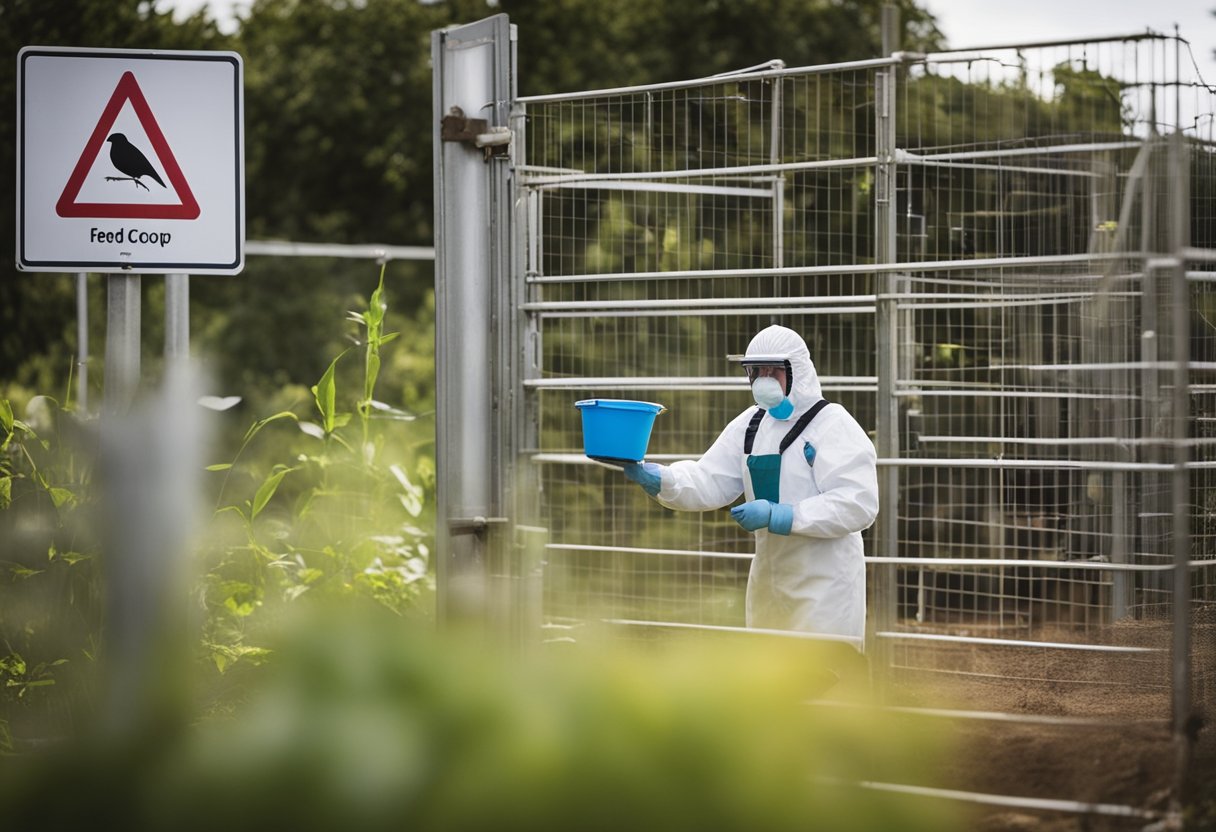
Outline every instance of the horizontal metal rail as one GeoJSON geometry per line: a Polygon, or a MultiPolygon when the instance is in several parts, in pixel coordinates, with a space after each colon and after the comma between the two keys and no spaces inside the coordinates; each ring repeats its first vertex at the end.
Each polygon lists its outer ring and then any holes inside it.
{"type": "Polygon", "coordinates": [[[646,192],[732,196],[769,199],[773,198],[772,188],[750,188],[738,186],[701,185],[682,183],[650,182],[638,182],[614,180],[574,181],[584,175],[578,174],[568,180],[539,184],[534,180],[523,179],[520,184],[540,190],[572,189],[577,190],[612,190],[634,192],[646,192]]]}
{"type": "Polygon", "coordinates": [[[796,162],[760,163],[710,168],[696,168],[653,171],[631,171],[608,173],[578,173],[543,175],[525,179],[520,183],[525,187],[536,188],[561,184],[643,181],[651,182],[666,179],[703,178],[728,178],[824,169],[848,169],[873,166],[879,161],[876,156],[813,160],[796,162]]]}
{"type": "Polygon", "coordinates": [[[1155,648],[1109,645],[1104,645],[980,637],[893,631],[881,631],[874,633],[875,637],[893,640],[909,640],[967,644],[976,645],[1069,650],[1087,652],[1138,654],[1163,653],[1168,652],[1168,648],[1155,648]]]}
{"type": "MultiPolygon", "coordinates": [[[[875,166],[880,160],[875,156],[785,162],[764,162],[708,168],[690,168],[663,170],[606,172],[602,173],[575,171],[521,177],[521,185],[528,188],[576,187],[590,188],[592,183],[623,183],[633,181],[657,184],[657,180],[694,178],[719,178],[748,177],[813,170],[848,169],[875,166]]],[[[1143,141],[1121,141],[1051,145],[1042,145],[1014,148],[992,148],[970,151],[953,151],[924,154],[897,148],[894,154],[895,164],[971,168],[967,160],[1101,152],[1142,147],[1143,141]]],[[[1093,173],[1066,169],[1030,167],[1019,169],[998,167],[997,170],[1016,171],[1047,175],[1081,176],[1094,177],[1093,173]]]]}
{"type": "Polygon", "coordinates": [[[827,315],[874,314],[875,307],[859,306],[833,307],[829,306],[797,306],[775,305],[752,307],[734,307],[672,308],[661,305],[663,301],[654,301],[652,305],[631,309],[611,309],[597,310],[594,304],[579,310],[553,311],[539,311],[538,317],[546,319],[573,318],[635,318],[658,317],[700,317],[794,315],[827,315]]]}
{"type": "Polygon", "coordinates": [[[521,104],[548,103],[566,101],[582,101],[590,99],[681,89],[747,80],[776,78],[884,68],[904,62],[904,54],[888,58],[861,60],[804,67],[767,69],[750,72],[737,72],[681,81],[573,92],[520,97],[516,101],[521,104]]]}
{"type": "MultiPolygon", "coordinates": [[[[1168,571],[1175,567],[1172,563],[1151,564],[1119,563],[1104,561],[993,559],[981,558],[864,556],[865,564],[892,564],[909,567],[1004,568],[1042,569],[1066,571],[1139,572],[1146,573],[1168,571]]],[[[669,557],[708,558],[743,560],[754,560],[754,553],[728,552],[587,544],[547,543],[543,548],[553,551],[640,554],[669,557]]],[[[1189,566],[1196,569],[1216,566],[1216,559],[1201,561],[1190,561],[1189,566]]]]}
{"type": "Polygon", "coordinates": [[[1011,398],[1022,399],[1037,398],[1110,401],[1112,393],[1084,393],[1065,390],[1007,390],[971,386],[966,388],[940,389],[923,384],[917,387],[901,386],[893,392],[896,397],[956,397],[979,398],[1011,398]]]}
{"type": "Polygon", "coordinates": [[[861,647],[863,640],[859,638],[822,633],[812,633],[801,631],[742,627],[722,625],[711,625],[651,620],[623,619],[604,619],[605,623],[617,625],[665,629],[671,629],[713,632],[724,632],[751,635],[773,636],[798,640],[847,644],[854,647],[861,647]]]}
{"type": "Polygon", "coordinates": [[[367,244],[350,245],[326,243],[320,244],[283,241],[258,241],[250,240],[245,243],[245,254],[260,256],[277,256],[346,258],[355,259],[371,259],[380,262],[395,260],[435,260],[435,251],[434,247],[367,244]]]}
{"type": "Polygon", "coordinates": [[[752,553],[732,553],[695,550],[662,549],[656,548],[610,546],[583,544],[573,544],[549,543],[544,545],[545,550],[579,552],[599,552],[689,557],[702,557],[741,560],[750,560],[755,557],[752,553]]]}
{"type": "MultiPolygon", "coordinates": [[[[880,458],[876,461],[879,467],[947,468],[993,469],[1028,469],[1032,470],[1049,469],[1099,471],[1173,472],[1177,467],[1171,463],[1158,463],[1082,460],[1069,459],[1063,460],[1033,460],[993,458],[880,458]]],[[[1186,469],[1212,467],[1205,463],[1187,463],[1186,469]]]]}
{"type": "Polygon", "coordinates": [[[1078,445],[1112,447],[1208,447],[1216,444],[1216,437],[1206,438],[1190,438],[1183,440],[1168,438],[1071,437],[1041,438],[987,436],[947,436],[917,435],[917,441],[922,444],[993,444],[1039,446],[1071,446],[1078,445]]]}
{"type": "MultiPolygon", "coordinates": [[[[1089,38],[1082,40],[1073,39],[1067,40],[1056,39],[1052,40],[1000,43],[992,45],[974,46],[942,49],[924,56],[926,62],[936,62],[940,58],[944,60],[950,56],[956,56],[960,53],[1013,50],[1069,46],[1083,46],[1101,43],[1124,42],[1132,42],[1144,40],[1173,40],[1174,36],[1147,30],[1133,33],[1089,38]]],[[[971,56],[963,54],[961,57],[949,57],[950,61],[963,61],[972,60],[971,56]]]]}
{"type": "Polygon", "coordinates": [[[1182,258],[1189,261],[1212,262],[1216,262],[1216,249],[1186,247],[1181,250],[1182,258]]]}
{"type": "MultiPolygon", "coordinates": [[[[876,463],[880,467],[995,469],[1106,471],[1141,472],[1173,472],[1179,468],[1173,463],[1157,463],[1122,461],[1054,459],[958,458],[953,457],[941,458],[902,457],[892,458],[879,457],[876,463]]],[[[603,464],[577,453],[547,452],[535,452],[527,456],[533,463],[578,464],[603,464]]],[[[700,453],[692,454],[647,454],[648,461],[674,461],[700,458],[700,453]]],[[[1184,470],[1216,470],[1216,461],[1191,461],[1182,466],[1184,470]]],[[[724,388],[713,386],[690,386],[685,388],[675,387],[662,389],[683,390],[719,390],[724,388]]]]}
{"type": "Polygon", "coordinates": [[[1112,677],[1099,679],[1055,678],[1036,677],[969,671],[923,666],[916,666],[896,663],[892,665],[893,669],[910,673],[933,674],[943,676],[962,677],[995,681],[1005,684],[1012,682],[1025,682],[1059,684],[1095,688],[1118,688],[1142,690],[1147,689],[1160,691],[1169,690],[1170,686],[1167,680],[1165,684],[1123,681],[1112,677]]]}
{"type": "MultiPolygon", "coordinates": [[[[1000,795],[948,789],[866,781],[852,784],[866,789],[997,806],[1035,810],[1132,818],[1151,820],[1162,817],[1161,813],[1122,804],[1090,803],[1080,801],[1000,795]]],[[[850,785],[839,780],[839,785],[850,785]]]]}
{"type": "Polygon", "coordinates": [[[991,164],[960,162],[930,159],[921,157],[901,158],[899,162],[903,164],[914,164],[918,166],[946,168],[957,170],[963,169],[970,170],[985,170],[1004,173],[1022,173],[1035,175],[1068,176],[1096,179],[1101,178],[1101,174],[1088,171],[1047,167],[1015,166],[999,164],[991,164]]]}
{"type": "MultiPolygon", "coordinates": [[[[592,390],[596,389],[631,390],[748,390],[750,385],[742,373],[738,376],[684,377],[586,377],[525,379],[523,383],[527,388],[592,390]]],[[[877,380],[873,377],[819,376],[821,385],[824,391],[837,391],[851,389],[871,389],[877,380]]]]}
{"type": "MultiPolygon", "coordinates": [[[[622,282],[676,279],[768,277],[892,273],[903,273],[910,275],[927,271],[943,271],[997,268],[1017,268],[1066,266],[1073,264],[1086,264],[1123,259],[1141,261],[1145,255],[1139,252],[1112,252],[1049,256],[957,259],[916,262],[849,264],[783,267],[723,269],[706,269],[636,272],[596,273],[554,276],[532,274],[527,276],[527,282],[539,284],[618,281],[622,282]]],[[[1078,280],[1084,277],[1100,280],[1106,275],[1096,273],[1091,275],[1068,275],[1068,280],[1078,280]]]]}
{"type": "MultiPolygon", "coordinates": [[[[1049,560],[990,559],[980,558],[865,556],[866,564],[892,564],[908,566],[928,566],[982,568],[1035,568],[1082,571],[1129,572],[1159,572],[1174,569],[1173,563],[1152,564],[1120,563],[1105,561],[1049,560]]],[[[1216,559],[1205,561],[1191,561],[1189,565],[1193,568],[1216,566],[1216,559]]],[[[999,528],[1001,524],[985,524],[995,525],[999,528]]]]}
{"type": "Polygon", "coordinates": [[[1087,717],[969,710],[965,709],[930,708],[910,706],[873,706],[849,701],[818,699],[805,702],[808,706],[858,710],[875,709],[882,712],[956,720],[971,720],[1033,725],[1050,725],[1067,727],[1123,728],[1130,722],[1167,727],[1170,720],[1163,719],[1145,718],[1133,720],[1114,719],[1106,717],[1087,717]]]}
{"type": "Polygon", "coordinates": [[[901,164],[913,164],[919,161],[950,162],[959,160],[1042,155],[1102,152],[1111,150],[1141,148],[1145,141],[1120,141],[1118,142],[1104,142],[1033,146],[1014,148],[992,148],[970,151],[953,151],[920,155],[910,151],[899,149],[895,150],[895,162],[901,164]]]}
{"type": "MultiPolygon", "coordinates": [[[[525,311],[583,311],[626,309],[649,309],[658,308],[671,309],[713,307],[739,308],[772,304],[778,299],[770,298],[688,298],[684,299],[642,299],[620,300],[530,302],[521,304],[519,308],[525,311]]],[[[798,304],[875,304],[877,296],[872,294],[847,296],[800,296],[779,298],[781,303],[798,304]]]]}

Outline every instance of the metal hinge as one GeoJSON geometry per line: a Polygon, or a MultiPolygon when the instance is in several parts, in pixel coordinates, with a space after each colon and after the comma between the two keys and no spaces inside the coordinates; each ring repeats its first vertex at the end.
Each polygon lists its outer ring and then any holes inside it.
{"type": "Polygon", "coordinates": [[[468,518],[450,518],[447,523],[451,533],[467,533],[482,534],[491,524],[505,524],[509,522],[508,518],[502,517],[493,517],[476,516],[468,518]]]}
{"type": "Polygon", "coordinates": [[[441,120],[441,141],[468,143],[483,150],[486,160],[495,157],[506,156],[509,152],[511,132],[509,127],[491,127],[486,119],[468,118],[460,107],[454,105],[441,120]]]}

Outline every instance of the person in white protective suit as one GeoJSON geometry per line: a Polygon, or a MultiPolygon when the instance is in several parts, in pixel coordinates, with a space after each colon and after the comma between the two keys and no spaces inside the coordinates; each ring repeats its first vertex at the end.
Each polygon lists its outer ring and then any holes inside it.
{"type": "Polygon", "coordinates": [[[755,335],[741,359],[757,404],[737,416],[699,460],[675,462],[671,467],[645,462],[626,466],[625,475],[639,484],[662,505],[675,510],[704,511],[728,506],[742,494],[746,500],[730,510],[735,521],[756,536],[756,549],[747,584],[746,617],[748,627],[802,631],[843,637],[861,651],[865,627],[865,570],[861,532],[873,524],[879,508],[875,449],[868,435],[842,405],[826,402],[805,342],[794,330],[772,325],[755,335]]]}

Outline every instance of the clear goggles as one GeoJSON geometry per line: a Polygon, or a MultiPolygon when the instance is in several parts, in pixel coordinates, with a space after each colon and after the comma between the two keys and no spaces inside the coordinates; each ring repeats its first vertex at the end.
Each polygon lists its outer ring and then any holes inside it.
{"type": "Polygon", "coordinates": [[[733,355],[728,357],[729,360],[741,362],[745,373],[750,383],[761,377],[774,375],[777,370],[785,371],[785,385],[787,394],[792,383],[792,369],[790,361],[782,356],[739,356],[733,355]]]}

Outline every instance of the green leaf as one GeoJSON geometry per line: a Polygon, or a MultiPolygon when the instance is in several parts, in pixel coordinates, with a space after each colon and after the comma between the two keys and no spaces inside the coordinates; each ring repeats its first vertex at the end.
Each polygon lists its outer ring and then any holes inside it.
{"type": "Polygon", "coordinates": [[[19,579],[26,579],[42,573],[43,570],[33,570],[19,565],[15,565],[11,567],[10,571],[13,577],[19,579]]]}
{"type": "Polygon", "coordinates": [[[383,321],[387,307],[387,303],[383,300],[384,286],[384,277],[386,265],[383,263],[378,285],[370,297],[368,310],[365,316],[369,326],[369,330],[373,327],[378,330],[383,321]]]}
{"type": "Polygon", "coordinates": [[[0,427],[3,427],[6,434],[13,432],[14,422],[14,416],[11,404],[7,399],[0,399],[0,427]]]}
{"type": "Polygon", "coordinates": [[[293,413],[289,411],[282,411],[271,416],[256,422],[252,425],[246,433],[242,441],[243,445],[248,443],[260,430],[268,424],[275,421],[286,418],[296,420],[298,417],[293,413]]]}
{"type": "Polygon", "coordinates": [[[76,500],[75,496],[72,491],[63,488],[55,487],[49,487],[48,492],[56,509],[67,504],[75,504],[76,500]]]}
{"type": "Polygon", "coordinates": [[[8,476],[0,477],[0,509],[6,509],[11,503],[11,488],[12,478],[8,476]]]}
{"type": "Polygon", "coordinates": [[[299,570],[298,575],[299,579],[305,584],[310,584],[318,580],[323,577],[325,573],[321,570],[316,568],[309,567],[299,570]]]}
{"type": "Polygon", "coordinates": [[[271,473],[257,490],[252,503],[250,519],[256,518],[273,496],[285,475],[297,469],[285,467],[280,465],[271,473]]]}
{"type": "Polygon", "coordinates": [[[205,468],[206,471],[215,471],[215,472],[228,470],[232,468],[232,463],[221,463],[219,464],[210,465],[205,468]]]}
{"type": "Polygon", "coordinates": [[[334,429],[336,417],[336,387],[334,378],[337,362],[347,353],[345,351],[333,360],[317,384],[311,388],[318,409],[321,415],[321,422],[327,434],[331,433],[334,429]]]}
{"type": "Polygon", "coordinates": [[[234,597],[230,596],[224,600],[224,606],[231,612],[238,617],[246,617],[252,614],[255,609],[255,604],[251,601],[239,601],[234,597]]]}
{"type": "Polygon", "coordinates": [[[239,506],[235,505],[227,505],[216,510],[215,516],[227,511],[231,511],[239,515],[243,521],[247,522],[246,516],[239,506]]]}
{"type": "Polygon", "coordinates": [[[364,397],[365,401],[370,401],[373,395],[375,386],[381,366],[381,360],[378,353],[369,345],[366,361],[364,397]]]}

